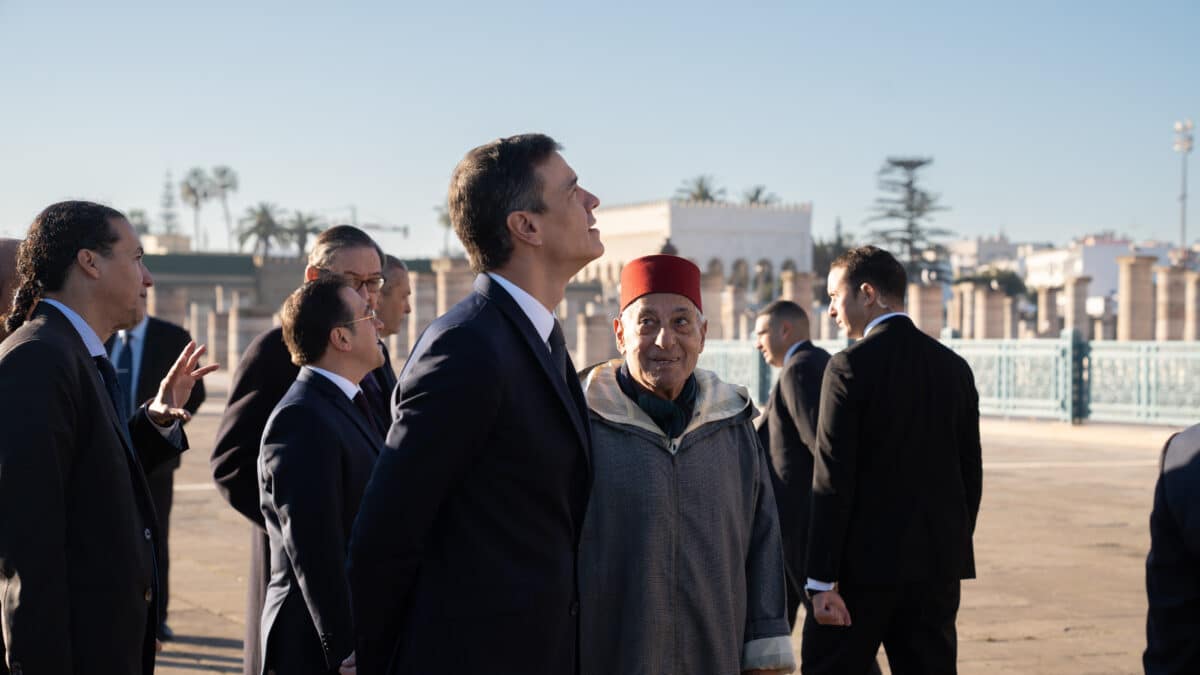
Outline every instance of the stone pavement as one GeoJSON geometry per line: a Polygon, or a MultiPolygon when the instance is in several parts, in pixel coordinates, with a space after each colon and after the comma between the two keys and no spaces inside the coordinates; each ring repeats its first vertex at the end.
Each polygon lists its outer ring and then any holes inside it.
{"type": "MultiPolygon", "coordinates": [[[[1139,672],[1145,622],[1144,561],[1149,542],[1148,523],[1159,449],[1173,429],[1092,424],[1080,427],[1054,423],[986,419],[983,423],[985,474],[983,503],[975,540],[979,579],[964,583],[958,624],[960,673],[1063,674],[1139,672]]],[[[228,383],[227,372],[209,376],[209,400],[188,428],[192,446],[176,476],[175,506],[172,516],[172,590],[170,622],[179,639],[166,645],[158,660],[158,673],[240,672],[249,529],[244,519],[225,504],[213,487],[207,463],[228,383]]],[[[799,632],[793,637],[798,652],[799,632]]]]}

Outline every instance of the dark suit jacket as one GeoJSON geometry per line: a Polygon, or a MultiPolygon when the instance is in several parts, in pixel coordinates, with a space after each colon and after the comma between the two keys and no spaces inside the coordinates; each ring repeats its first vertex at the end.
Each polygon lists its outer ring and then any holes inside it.
{"type": "Polygon", "coordinates": [[[917,329],[908,317],[899,316],[881,322],[865,337],[830,359],[822,385],[814,474],[812,508],[806,575],[817,580],[875,584],[892,584],[973,578],[975,574],[972,538],[981,497],[982,470],[977,393],[970,367],[961,357],[917,329]]]}
{"type": "Polygon", "coordinates": [[[0,600],[9,669],[32,674],[149,673],[153,671],[158,585],[155,569],[156,525],[144,473],[179,454],[179,450],[162,437],[140,409],[129,421],[119,420],[98,369],[75,329],[61,312],[44,302],[37,307],[31,319],[0,345],[0,426],[6,433],[0,448],[0,600]],[[120,427],[126,427],[132,448],[120,427]]]}
{"type": "Polygon", "coordinates": [[[1200,672],[1200,537],[1200,425],[1196,425],[1173,437],[1164,448],[1150,519],[1151,548],[1146,562],[1146,582],[1149,608],[1147,620],[1147,647],[1142,659],[1146,675],[1180,675],[1200,672]]]}
{"type": "Polygon", "coordinates": [[[804,570],[813,469],[813,459],[822,379],[830,354],[808,341],[787,359],[764,407],[764,418],[759,428],[760,438],[768,452],[782,536],[787,571],[795,589],[803,589],[806,577],[804,570]]]}
{"type": "Polygon", "coordinates": [[[367,418],[332,381],[312,371],[302,369],[297,379],[273,411],[263,436],[259,472],[261,503],[270,542],[271,576],[262,617],[265,661],[288,673],[310,666],[305,672],[324,673],[334,670],[354,648],[349,591],[345,576],[345,553],[353,521],[383,440],[373,421],[367,418]],[[276,648],[298,653],[323,653],[325,661],[283,668],[282,663],[286,655],[275,653],[276,648]]]}
{"type": "MultiPolygon", "coordinates": [[[[151,400],[156,396],[161,382],[183,350],[192,338],[185,329],[173,323],[153,317],[149,317],[145,333],[145,343],[142,348],[138,380],[136,384],[136,392],[135,401],[140,402],[151,400]]],[[[190,396],[182,407],[194,415],[206,398],[205,383],[201,380],[196,383],[190,396]]],[[[161,469],[177,469],[180,465],[180,458],[176,457],[166,463],[161,469]]],[[[105,344],[106,351],[111,354],[118,337],[114,334],[105,344]]]]}
{"type": "MultiPolygon", "coordinates": [[[[259,501],[257,466],[262,435],[269,416],[296,379],[300,368],[292,363],[279,326],[258,336],[248,345],[235,371],[227,404],[218,429],[210,464],[218,490],[231,506],[257,526],[252,534],[251,565],[248,580],[247,617],[261,616],[269,572],[269,548],[259,501]]],[[[257,675],[261,656],[257,650],[261,643],[259,621],[247,620],[244,642],[244,675],[257,675]]]]}
{"type": "Polygon", "coordinates": [[[576,672],[578,612],[576,574],[577,543],[589,487],[588,459],[589,433],[585,404],[576,377],[565,383],[552,363],[549,351],[515,301],[487,275],[479,275],[473,293],[433,323],[423,334],[400,375],[393,422],[355,523],[348,565],[358,642],[357,657],[360,674],[472,672],[562,675],[576,672]]]}

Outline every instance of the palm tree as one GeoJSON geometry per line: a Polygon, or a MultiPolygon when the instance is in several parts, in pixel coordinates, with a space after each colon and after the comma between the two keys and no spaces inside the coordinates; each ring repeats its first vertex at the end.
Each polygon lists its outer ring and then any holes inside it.
{"type": "Polygon", "coordinates": [[[287,243],[289,238],[286,231],[278,222],[278,206],[264,201],[253,207],[248,207],[243,217],[240,221],[241,227],[238,236],[238,250],[240,251],[248,240],[254,239],[252,252],[266,257],[273,242],[280,246],[287,243]]]}
{"type": "Polygon", "coordinates": [[[211,198],[212,194],[211,180],[202,168],[192,168],[180,183],[180,193],[182,201],[188,206],[193,209],[194,243],[196,250],[200,250],[205,245],[201,238],[201,231],[199,221],[199,213],[204,202],[211,198]]]}
{"type": "Polygon", "coordinates": [[[442,205],[433,207],[437,215],[437,223],[444,228],[444,232],[442,254],[447,257],[450,255],[449,244],[449,235],[452,229],[452,224],[448,209],[448,201],[442,205]]]}
{"type": "Polygon", "coordinates": [[[770,205],[779,202],[779,197],[773,193],[768,192],[766,186],[761,184],[752,186],[743,192],[743,201],[749,205],[770,205]]]}
{"type": "Polygon", "coordinates": [[[213,168],[211,186],[213,196],[220,200],[223,210],[227,233],[227,245],[231,250],[233,246],[233,227],[228,202],[228,194],[239,189],[238,176],[230,167],[222,165],[213,168]]]}
{"type": "Polygon", "coordinates": [[[699,175],[693,178],[685,180],[676,191],[676,197],[689,201],[700,202],[717,202],[723,199],[725,192],[724,188],[716,188],[713,176],[705,175],[699,175]]]}
{"type": "Polygon", "coordinates": [[[308,235],[318,234],[322,231],[320,217],[314,214],[308,214],[297,211],[290,218],[284,231],[286,238],[297,245],[299,257],[303,258],[306,253],[308,235]]]}
{"type": "Polygon", "coordinates": [[[917,186],[918,171],[933,162],[933,158],[899,157],[888,157],[879,172],[879,189],[886,194],[877,198],[873,208],[874,214],[866,222],[893,220],[901,222],[894,227],[873,230],[872,236],[885,245],[899,248],[910,280],[921,278],[922,269],[936,269],[942,266],[938,261],[948,254],[944,246],[932,239],[953,234],[950,230],[930,227],[924,223],[932,220],[932,213],[948,209],[937,202],[940,196],[917,186]]]}

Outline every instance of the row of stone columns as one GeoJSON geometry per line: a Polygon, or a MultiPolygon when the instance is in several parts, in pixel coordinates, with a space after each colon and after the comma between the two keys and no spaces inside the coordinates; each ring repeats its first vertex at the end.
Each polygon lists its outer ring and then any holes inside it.
{"type": "Polygon", "coordinates": [[[1200,272],[1177,266],[1154,265],[1158,258],[1152,256],[1127,256],[1118,258],[1119,271],[1117,340],[1200,341],[1200,272]]]}

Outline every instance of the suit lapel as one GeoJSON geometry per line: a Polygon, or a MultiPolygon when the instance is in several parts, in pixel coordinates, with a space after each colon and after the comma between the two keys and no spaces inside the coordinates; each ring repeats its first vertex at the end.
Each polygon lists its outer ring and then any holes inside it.
{"type": "Polygon", "coordinates": [[[344,392],[335,384],[326,378],[307,369],[302,369],[297,379],[325,398],[345,416],[349,418],[356,428],[361,432],[368,442],[374,457],[378,454],[383,443],[383,439],[378,431],[374,426],[373,421],[365,420],[362,412],[346,397],[344,392]]]}
{"type": "Polygon", "coordinates": [[[127,458],[140,473],[141,468],[140,461],[132,444],[128,429],[128,420],[120,420],[114,404],[109,395],[108,391],[93,357],[88,352],[83,340],[68,319],[54,307],[48,304],[40,304],[34,314],[44,314],[50,322],[54,323],[56,329],[68,335],[68,340],[75,352],[75,357],[86,364],[87,377],[99,399],[109,421],[127,454],[127,458]]]}
{"type": "MultiPolygon", "coordinates": [[[[519,333],[539,363],[543,374],[559,397],[571,420],[586,455],[590,456],[590,441],[587,417],[582,411],[587,410],[581,387],[573,377],[571,387],[559,377],[558,370],[551,360],[551,354],[545,343],[537,334],[531,322],[512,297],[486,274],[479,274],[474,283],[475,290],[497,306],[519,333]]],[[[568,368],[573,371],[575,367],[568,356],[568,368]]]]}

